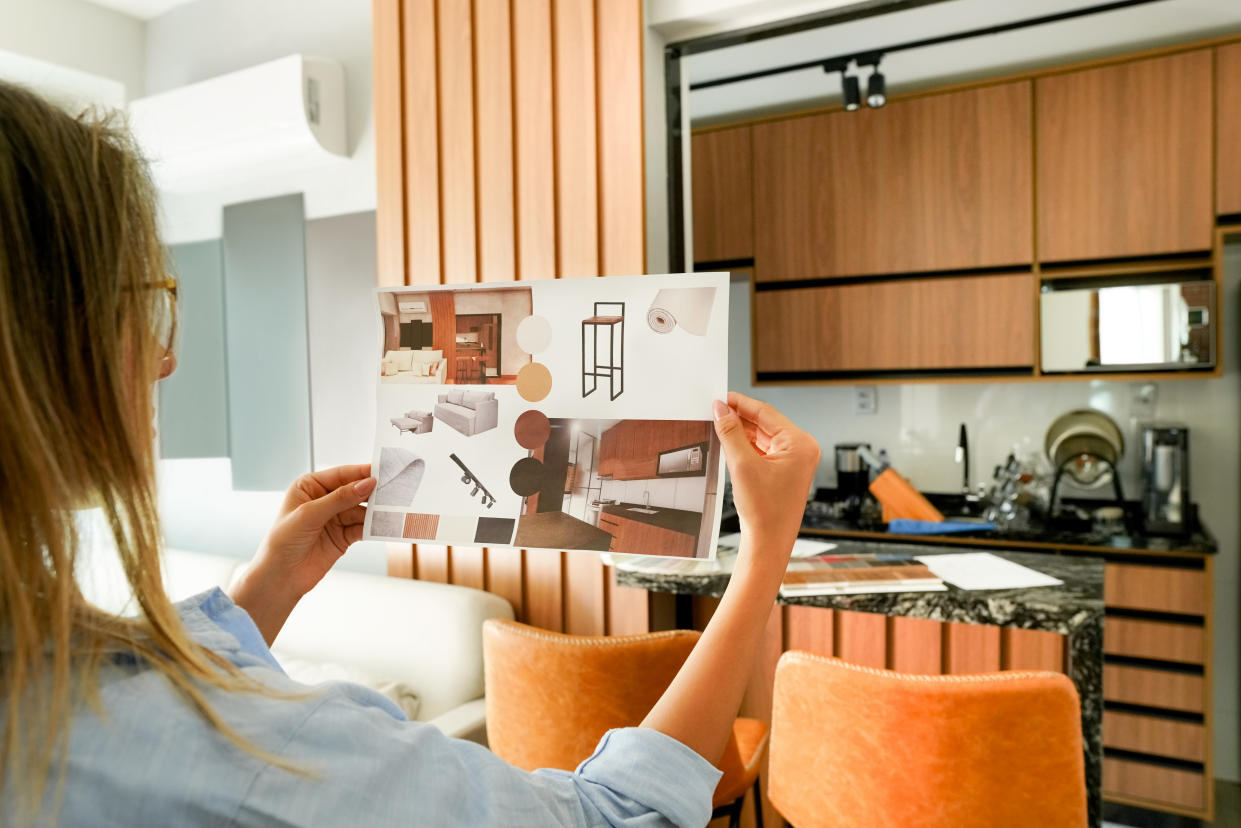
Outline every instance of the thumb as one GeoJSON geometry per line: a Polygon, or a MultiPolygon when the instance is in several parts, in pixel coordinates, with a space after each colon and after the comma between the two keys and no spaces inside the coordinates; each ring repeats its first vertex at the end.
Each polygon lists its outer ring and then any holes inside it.
{"type": "Polygon", "coordinates": [[[317,499],[304,504],[299,510],[318,525],[326,524],[330,519],[341,513],[362,503],[374,489],[377,482],[376,477],[367,477],[360,481],[348,483],[317,499]]]}
{"type": "Polygon", "coordinates": [[[735,465],[748,457],[757,456],[747,437],[740,418],[733,409],[723,402],[716,399],[713,403],[713,413],[715,421],[715,429],[721,443],[729,469],[735,474],[735,465]]]}

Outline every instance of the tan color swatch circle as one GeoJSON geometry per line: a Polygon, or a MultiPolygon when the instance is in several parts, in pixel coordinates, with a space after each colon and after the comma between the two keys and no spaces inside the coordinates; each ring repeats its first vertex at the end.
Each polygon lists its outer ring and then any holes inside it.
{"type": "Polygon", "coordinates": [[[523,413],[517,418],[514,430],[516,440],[521,447],[531,450],[535,450],[544,445],[550,437],[550,420],[539,410],[530,410],[523,413]]]}
{"type": "Polygon", "coordinates": [[[517,374],[516,384],[517,390],[521,397],[530,402],[536,402],[546,398],[552,386],[552,377],[549,370],[542,363],[532,362],[522,367],[517,374]]]}

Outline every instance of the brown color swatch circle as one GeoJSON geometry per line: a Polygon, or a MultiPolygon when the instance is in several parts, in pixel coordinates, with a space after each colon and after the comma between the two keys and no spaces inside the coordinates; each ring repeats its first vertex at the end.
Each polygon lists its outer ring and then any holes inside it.
{"type": "Polygon", "coordinates": [[[530,402],[538,402],[547,396],[552,386],[552,376],[545,365],[535,362],[531,362],[520,369],[517,375],[516,386],[521,397],[530,402]]]}
{"type": "Polygon", "coordinates": [[[531,450],[535,450],[544,445],[550,436],[550,420],[539,410],[530,410],[521,414],[517,419],[515,424],[514,433],[516,440],[521,447],[531,450]]]}
{"type": "Polygon", "coordinates": [[[547,470],[542,462],[532,457],[519,459],[511,469],[509,481],[511,489],[520,496],[525,497],[535,494],[542,489],[547,470]]]}

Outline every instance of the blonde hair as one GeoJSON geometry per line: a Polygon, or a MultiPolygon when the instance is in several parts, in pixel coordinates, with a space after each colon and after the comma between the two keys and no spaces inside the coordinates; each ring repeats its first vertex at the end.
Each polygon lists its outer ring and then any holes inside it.
{"type": "Polygon", "coordinates": [[[71,116],[24,89],[0,81],[0,383],[5,401],[0,407],[0,603],[0,683],[6,702],[0,746],[0,791],[25,796],[24,808],[37,809],[47,794],[52,765],[66,757],[69,718],[80,703],[98,708],[98,672],[104,659],[124,652],[159,671],[199,713],[236,743],[269,760],[280,762],[245,743],[217,716],[203,693],[206,688],[256,691],[262,686],[189,637],[162,586],[154,477],[154,429],[148,404],[164,347],[152,333],[164,296],[150,286],[165,280],[165,254],[157,234],[154,191],[144,165],[125,129],[109,118],[71,116]],[[74,512],[88,506],[100,507],[141,614],[136,618],[118,617],[94,607],[82,595],[74,576],[80,540],[74,512]]]}

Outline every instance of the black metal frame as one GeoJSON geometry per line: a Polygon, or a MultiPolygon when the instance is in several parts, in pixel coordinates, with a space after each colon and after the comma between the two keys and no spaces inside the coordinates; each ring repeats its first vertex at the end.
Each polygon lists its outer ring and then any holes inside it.
{"type": "Polygon", "coordinates": [[[597,390],[598,378],[607,377],[610,382],[610,400],[615,401],[624,391],[624,348],[625,302],[594,302],[592,318],[600,316],[600,305],[620,306],[620,319],[615,322],[601,323],[583,320],[581,324],[582,388],[582,398],[586,397],[597,390]],[[599,364],[598,344],[597,340],[598,328],[603,325],[607,325],[609,340],[609,360],[607,365],[599,364]],[[586,330],[588,325],[593,327],[591,345],[593,370],[587,372],[586,357],[586,330]],[[618,325],[620,334],[620,363],[616,363],[616,343],[615,330],[618,325]],[[592,377],[591,388],[586,390],[586,377],[592,377]],[[620,391],[616,390],[618,372],[620,380],[620,391]]]}

